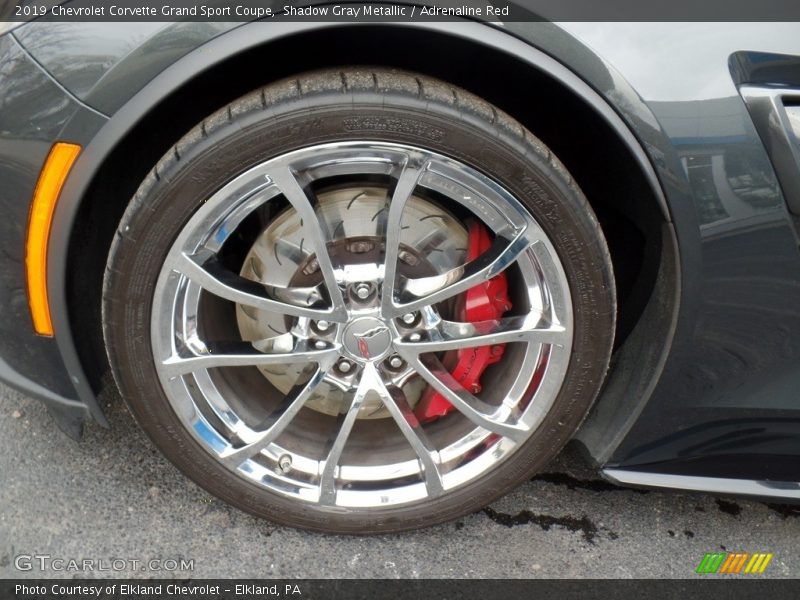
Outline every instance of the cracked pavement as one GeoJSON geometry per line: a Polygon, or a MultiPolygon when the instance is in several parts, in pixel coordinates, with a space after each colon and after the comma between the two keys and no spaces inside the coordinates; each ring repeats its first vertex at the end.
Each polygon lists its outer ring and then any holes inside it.
{"type": "Polygon", "coordinates": [[[774,557],[763,577],[797,577],[800,573],[800,507],[700,494],[623,489],[602,480],[570,447],[543,473],[485,509],[451,523],[411,533],[366,537],[322,535],[280,527],[233,509],[194,485],[166,461],[133,422],[122,402],[109,393],[104,401],[112,427],[109,431],[90,423],[81,443],[75,443],[60,432],[41,404],[0,384],[0,577],[71,577],[77,574],[53,571],[17,571],[14,557],[20,554],[46,554],[67,559],[194,559],[194,571],[152,572],[128,569],[85,576],[317,578],[376,577],[401,578],[545,578],[697,578],[694,571],[706,552],[728,551],[773,552],[774,557]]]}

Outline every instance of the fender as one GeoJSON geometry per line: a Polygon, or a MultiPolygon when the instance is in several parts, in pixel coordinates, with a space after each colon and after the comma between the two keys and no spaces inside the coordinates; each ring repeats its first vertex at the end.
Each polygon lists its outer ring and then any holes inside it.
{"type": "MultiPolygon", "coordinates": [[[[107,156],[142,119],[165,97],[208,69],[244,52],[285,37],[333,27],[371,27],[369,23],[344,26],[336,23],[263,23],[255,22],[238,27],[209,41],[170,65],[134,95],[102,125],[96,124],[99,130],[85,147],[64,187],[56,212],[48,253],[49,266],[48,283],[53,324],[57,332],[57,343],[71,380],[81,401],[86,404],[95,420],[106,423],[95,394],[85,375],[76,347],[67,305],[67,256],[75,219],[82,201],[107,156]]],[[[660,165],[658,176],[653,163],[669,153],[670,143],[660,130],[649,127],[647,149],[658,149],[656,158],[647,153],[635,134],[637,117],[650,110],[641,102],[634,110],[636,115],[618,113],[619,107],[614,107],[571,69],[549,55],[499,28],[465,21],[460,23],[413,22],[393,25],[399,28],[411,28],[460,38],[501,51],[548,75],[582,99],[612,128],[627,147],[650,186],[670,233],[667,237],[674,241],[672,205],[668,205],[659,176],[672,178],[671,186],[680,171],[660,165]]],[[[642,393],[628,400],[633,405],[616,412],[624,414],[603,425],[600,429],[614,432],[614,439],[619,441],[644,406],[663,369],[675,331],[681,288],[678,284],[672,301],[675,309],[668,317],[669,325],[661,336],[664,342],[652,350],[653,354],[640,377],[642,381],[634,387],[624,386],[629,394],[632,388],[642,393]]],[[[615,444],[591,453],[596,456],[608,456],[615,444]]],[[[649,123],[658,123],[651,113],[649,123]]],[[[676,273],[676,281],[680,282],[680,273],[676,273]]],[[[74,125],[85,132],[85,126],[74,125]]]]}

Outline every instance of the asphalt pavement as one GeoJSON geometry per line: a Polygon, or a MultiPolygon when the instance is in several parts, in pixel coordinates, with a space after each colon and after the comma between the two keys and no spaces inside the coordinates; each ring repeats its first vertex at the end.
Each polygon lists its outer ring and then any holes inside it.
{"type": "Polygon", "coordinates": [[[127,577],[380,578],[697,578],[695,570],[706,552],[772,552],[774,557],[762,577],[797,577],[800,573],[800,508],[700,494],[623,489],[605,482],[570,447],[542,473],[490,507],[451,523],[407,534],[363,537],[322,535],[277,526],[227,506],[191,482],[166,461],[135,424],[121,401],[108,391],[103,399],[111,425],[109,430],[90,423],[80,444],[62,434],[40,403],[0,385],[0,577],[122,576],[127,577]],[[74,561],[91,560],[95,571],[70,572],[74,561]]]}

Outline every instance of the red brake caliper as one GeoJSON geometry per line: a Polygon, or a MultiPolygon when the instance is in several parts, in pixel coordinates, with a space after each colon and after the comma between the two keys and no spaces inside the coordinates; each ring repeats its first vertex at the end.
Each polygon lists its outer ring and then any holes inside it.
{"type": "MultiPolygon", "coordinates": [[[[507,294],[507,279],[505,273],[501,273],[493,278],[466,291],[458,317],[463,322],[478,322],[498,319],[512,307],[507,294]]],[[[457,362],[450,374],[469,392],[475,394],[481,391],[480,377],[488,366],[499,361],[503,355],[505,344],[462,349],[457,352],[457,362]]],[[[422,423],[446,415],[455,408],[439,393],[428,387],[414,410],[417,417],[422,423]]],[[[478,222],[474,222],[469,229],[467,260],[471,261],[477,258],[492,246],[492,239],[485,226],[478,222]]]]}

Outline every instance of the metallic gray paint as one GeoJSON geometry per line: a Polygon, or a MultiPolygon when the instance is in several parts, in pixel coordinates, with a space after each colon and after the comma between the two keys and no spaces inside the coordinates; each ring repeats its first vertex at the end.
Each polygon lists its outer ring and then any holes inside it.
{"type": "MultiPolygon", "coordinates": [[[[695,434],[680,444],[680,432],[693,428],[707,431],[709,437],[701,452],[729,453],[722,441],[743,438],[742,427],[726,421],[752,414],[797,415],[800,380],[797,358],[800,354],[800,255],[791,218],[768,156],[727,68],[730,55],[742,47],[800,55],[800,39],[794,24],[581,24],[567,26],[635,86],[638,102],[650,108],[655,120],[645,125],[638,120],[631,121],[654,160],[657,156],[645,133],[647,125],[659,129],[669,142],[669,154],[678,157],[680,166],[671,173],[691,195],[691,205],[675,194],[678,190],[664,170],[659,170],[671,208],[681,250],[683,280],[688,289],[683,298],[676,340],[663,375],[642,415],[610,459],[611,464],[624,466],[684,459],[700,452],[695,434]],[[688,207],[693,215],[681,215],[688,207]]],[[[620,98],[616,105],[623,112],[632,100],[620,98]]],[[[623,86],[604,91],[607,98],[615,97],[623,86]]],[[[800,455],[800,444],[795,444],[792,453],[800,455]]],[[[761,434],[767,444],[769,428],[761,434]]]]}
{"type": "Polygon", "coordinates": [[[63,126],[80,107],[17,43],[11,34],[0,37],[0,88],[3,92],[0,103],[0,207],[4,218],[0,220],[0,240],[4,241],[0,254],[0,378],[17,389],[44,402],[62,429],[74,439],[80,436],[82,424],[88,413],[86,405],[78,401],[55,340],[34,335],[25,288],[24,251],[29,207],[42,163],[63,126]]]}
{"type": "Polygon", "coordinates": [[[75,394],[65,372],[54,340],[36,336],[33,332],[25,288],[24,251],[24,235],[27,228],[29,206],[41,166],[60,130],[77,109],[77,105],[24,53],[11,36],[0,37],[0,54],[4,57],[0,67],[0,141],[0,205],[4,219],[0,219],[0,240],[4,241],[0,258],[0,356],[4,359],[5,370],[13,371],[16,387],[21,387],[22,377],[35,381],[58,397],[67,398],[75,394]],[[53,367],[43,369],[39,366],[42,362],[53,367]]]}

